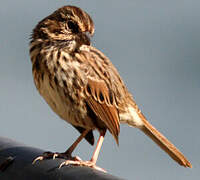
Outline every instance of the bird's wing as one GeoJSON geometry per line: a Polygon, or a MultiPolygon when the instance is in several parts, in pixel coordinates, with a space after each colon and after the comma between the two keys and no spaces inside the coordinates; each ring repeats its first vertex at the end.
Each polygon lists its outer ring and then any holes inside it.
{"type": "Polygon", "coordinates": [[[123,83],[119,85],[118,81],[120,77],[117,71],[106,56],[102,53],[93,47],[89,46],[86,46],[78,53],[82,55],[81,59],[84,61],[84,71],[86,74],[87,82],[84,88],[86,96],[86,102],[98,118],[103,122],[114,137],[118,144],[118,137],[120,130],[119,114],[117,104],[117,99],[118,94],[124,94],[119,92],[123,88],[123,83]]]}
{"type": "Polygon", "coordinates": [[[86,101],[87,103],[99,119],[103,121],[108,129],[114,137],[117,143],[118,143],[118,135],[120,130],[119,123],[119,117],[117,108],[112,104],[111,103],[113,97],[110,96],[112,96],[109,91],[108,87],[106,86],[105,82],[101,81],[97,81],[94,79],[88,78],[88,83],[85,89],[85,90],[87,97],[86,101]]]}

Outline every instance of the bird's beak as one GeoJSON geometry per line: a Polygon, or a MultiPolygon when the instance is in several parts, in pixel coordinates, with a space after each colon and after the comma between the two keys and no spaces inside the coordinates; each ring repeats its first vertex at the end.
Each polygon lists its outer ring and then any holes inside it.
{"type": "Polygon", "coordinates": [[[76,41],[80,43],[81,44],[90,45],[91,44],[90,41],[90,36],[91,36],[89,32],[80,32],[82,33],[78,33],[76,37],[76,41]]]}
{"type": "Polygon", "coordinates": [[[92,36],[90,32],[86,32],[82,33],[82,38],[86,45],[90,45],[91,44],[90,41],[90,37],[92,36]]]}

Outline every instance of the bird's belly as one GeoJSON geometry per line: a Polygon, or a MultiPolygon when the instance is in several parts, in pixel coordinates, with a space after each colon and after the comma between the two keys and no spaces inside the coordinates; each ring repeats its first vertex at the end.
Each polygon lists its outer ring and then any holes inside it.
{"type": "Polygon", "coordinates": [[[50,80],[46,74],[46,76],[44,75],[43,81],[41,78],[40,81],[39,87],[37,87],[41,95],[45,100],[54,112],[62,118],[62,119],[75,126],[79,126],[88,129],[93,129],[95,128],[93,123],[91,119],[87,116],[87,112],[88,111],[84,110],[84,107],[78,106],[73,103],[72,100],[66,93],[53,83],[49,83],[50,80]]]}

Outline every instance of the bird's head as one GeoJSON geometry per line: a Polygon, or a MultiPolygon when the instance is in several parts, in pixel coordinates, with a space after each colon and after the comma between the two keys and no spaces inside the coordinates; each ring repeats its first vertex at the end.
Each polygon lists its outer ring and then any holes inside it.
{"type": "Polygon", "coordinates": [[[79,8],[74,6],[65,6],[61,8],[60,8],[39,22],[33,31],[32,38],[35,39],[40,39],[45,40],[47,39],[51,41],[62,41],[75,40],[84,44],[90,45],[90,40],[86,33],[93,35],[94,31],[94,24],[90,16],[85,12],[79,8]]]}

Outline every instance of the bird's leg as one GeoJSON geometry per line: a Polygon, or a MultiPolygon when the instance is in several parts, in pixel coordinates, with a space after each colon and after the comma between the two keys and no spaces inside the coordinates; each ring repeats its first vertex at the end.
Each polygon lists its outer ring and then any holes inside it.
{"type": "Polygon", "coordinates": [[[83,132],[76,140],[67,150],[67,151],[64,152],[64,154],[71,155],[74,150],[80,142],[87,134],[90,130],[87,129],[84,131],[83,132]]]}
{"type": "Polygon", "coordinates": [[[90,161],[95,165],[98,158],[99,153],[102,145],[103,143],[104,137],[106,132],[105,131],[101,131],[103,132],[100,132],[100,135],[98,140],[97,143],[96,147],[93,153],[92,157],[90,161]]]}
{"type": "Polygon", "coordinates": [[[72,157],[71,155],[74,150],[80,142],[87,134],[90,131],[86,129],[76,140],[68,149],[68,150],[63,153],[61,153],[55,152],[57,153],[49,152],[44,152],[43,155],[40,156],[34,159],[33,164],[37,161],[40,161],[45,159],[49,159],[53,158],[52,159],[58,158],[71,159],[69,160],[81,161],[81,159],[80,158],[76,156],[77,157],[72,157]]]}
{"type": "Polygon", "coordinates": [[[72,153],[77,146],[80,142],[87,134],[90,130],[88,129],[86,129],[76,140],[64,153],[54,153],[53,158],[53,159],[58,158],[62,158],[74,161],[81,161],[81,160],[78,156],[72,157],[72,153]]]}
{"type": "MultiPolygon", "coordinates": [[[[97,166],[96,167],[96,162],[98,158],[99,153],[103,142],[106,131],[101,131],[100,134],[99,139],[98,139],[96,147],[93,153],[92,157],[90,161],[83,161],[79,158],[75,157],[74,159],[70,160],[68,160],[60,164],[59,168],[61,168],[63,166],[67,165],[71,165],[84,166],[93,168],[97,170],[99,170],[105,172],[106,172],[105,170],[97,166]]],[[[80,141],[78,142],[76,144],[76,141],[74,143],[66,152],[70,152],[74,150],[74,149],[80,141]]],[[[78,141],[78,138],[77,140],[78,141]]]]}

